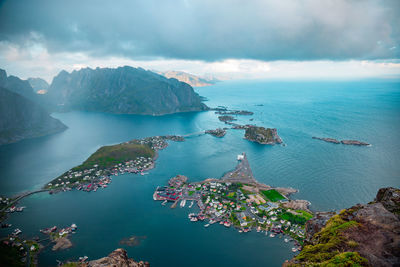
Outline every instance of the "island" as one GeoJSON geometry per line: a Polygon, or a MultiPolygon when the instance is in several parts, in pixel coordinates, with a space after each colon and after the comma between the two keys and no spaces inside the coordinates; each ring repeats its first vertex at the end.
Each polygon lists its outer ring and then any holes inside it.
{"type": "Polygon", "coordinates": [[[158,155],[157,151],[164,149],[168,146],[167,140],[176,141],[185,141],[182,136],[169,135],[167,136],[161,136],[149,137],[141,139],[135,139],[124,143],[108,146],[104,146],[100,148],[94,153],[84,162],[80,165],[75,167],[64,173],[47,184],[44,188],[50,190],[50,193],[55,193],[61,191],[66,191],[74,188],[88,192],[95,191],[100,188],[106,188],[111,181],[111,175],[121,175],[127,173],[139,173],[144,176],[146,171],[155,167],[155,161],[158,155]]]}
{"type": "Polygon", "coordinates": [[[344,209],[338,213],[332,212],[326,212],[318,213],[310,220],[306,223],[306,237],[302,251],[290,261],[285,262],[283,266],[377,266],[400,266],[400,260],[400,189],[391,187],[379,189],[377,194],[375,200],[367,204],[359,204],[347,209],[344,209]]]}
{"type": "Polygon", "coordinates": [[[282,139],[278,136],[276,128],[266,128],[262,127],[252,126],[253,127],[249,127],[245,128],[245,139],[249,140],[250,141],[256,142],[260,144],[267,144],[269,145],[280,144],[282,143],[282,139]]]}
{"type": "Polygon", "coordinates": [[[356,140],[342,140],[340,141],[336,139],[332,138],[328,138],[316,137],[315,136],[311,138],[313,139],[320,140],[331,143],[338,144],[350,145],[363,146],[370,146],[370,144],[365,142],[363,142],[356,140]]]}
{"type": "Polygon", "coordinates": [[[304,231],[306,222],[314,216],[307,206],[298,210],[294,200],[289,199],[289,195],[298,191],[292,188],[283,188],[273,187],[258,182],[254,177],[245,153],[237,156],[238,163],[235,169],[226,173],[221,179],[210,178],[200,182],[189,182],[186,176],[178,175],[170,179],[167,186],[157,187],[152,198],[157,201],[162,201],[162,205],[172,202],[171,208],[175,208],[180,200],[180,207],[185,207],[188,201],[190,209],[195,202],[199,209],[198,214],[190,213],[187,217],[193,222],[206,221],[205,227],[218,223],[227,227],[233,226],[240,232],[248,232],[255,228],[257,232],[263,232],[271,237],[282,234],[285,242],[293,242],[293,252],[301,249],[305,235],[304,231]]]}
{"type": "Polygon", "coordinates": [[[221,137],[225,136],[226,132],[226,128],[222,129],[220,128],[218,128],[214,130],[206,130],[205,133],[208,134],[212,135],[216,137],[221,137]]]}
{"type": "Polygon", "coordinates": [[[233,117],[234,116],[226,115],[221,115],[223,116],[218,116],[218,119],[223,122],[227,123],[230,122],[238,120],[233,117]]]}
{"type": "Polygon", "coordinates": [[[247,115],[247,116],[255,114],[253,112],[244,110],[219,110],[215,112],[215,114],[224,115],[247,115]]]}

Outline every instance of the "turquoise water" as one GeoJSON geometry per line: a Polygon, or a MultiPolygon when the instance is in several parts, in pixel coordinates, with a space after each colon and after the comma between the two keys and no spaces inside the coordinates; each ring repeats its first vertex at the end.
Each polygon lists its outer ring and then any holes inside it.
{"type": "MultiPolygon", "coordinates": [[[[56,260],[75,259],[79,256],[87,255],[92,259],[104,256],[116,248],[122,238],[134,235],[146,237],[138,247],[126,247],[130,256],[148,261],[154,266],[220,265],[243,266],[280,266],[283,261],[292,257],[290,245],[277,238],[273,239],[257,233],[240,234],[233,230],[215,225],[205,229],[201,223],[191,223],[187,218],[188,208],[169,209],[152,200],[152,193],[157,185],[164,185],[169,178],[178,174],[188,175],[192,181],[219,176],[236,165],[236,154],[246,152],[256,178],[261,182],[275,186],[290,186],[301,190],[292,197],[312,201],[312,210],[328,210],[345,208],[358,203],[367,202],[373,199],[378,188],[385,186],[400,187],[400,145],[398,141],[400,129],[400,81],[367,80],[348,82],[223,82],[211,87],[196,88],[199,94],[207,97],[209,106],[225,105],[231,108],[251,110],[255,115],[238,117],[240,123],[250,123],[249,119],[254,117],[253,123],[261,126],[275,127],[287,146],[263,146],[243,140],[243,130],[230,130],[222,140],[206,135],[190,138],[182,143],[171,142],[169,147],[161,152],[155,169],[145,176],[126,175],[115,177],[109,188],[92,193],[73,191],[50,196],[44,193],[27,198],[20,203],[28,208],[22,213],[13,215],[6,221],[22,229],[24,234],[29,237],[40,235],[38,229],[55,225],[61,226],[76,223],[79,229],[71,239],[75,247],[58,253],[47,249],[40,257],[40,265],[47,266],[54,265],[56,260]],[[370,143],[372,147],[357,147],[331,144],[311,139],[312,135],[341,139],[356,139],[370,143]]],[[[159,117],[76,112],[53,115],[70,127],[67,131],[54,135],[0,147],[0,194],[12,194],[38,188],[56,176],[83,161],[100,146],[152,135],[183,134],[224,126],[213,112],[178,114],[159,117]]],[[[0,234],[6,234],[7,230],[1,230],[0,234]]]]}

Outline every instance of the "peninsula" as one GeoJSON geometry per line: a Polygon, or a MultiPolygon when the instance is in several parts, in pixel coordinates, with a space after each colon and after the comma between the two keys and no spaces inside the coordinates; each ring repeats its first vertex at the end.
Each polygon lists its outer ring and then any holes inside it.
{"type": "Polygon", "coordinates": [[[111,181],[111,175],[121,175],[125,173],[138,173],[145,175],[145,171],[154,168],[158,150],[165,149],[168,145],[167,140],[176,141],[184,141],[184,138],[180,136],[168,135],[170,136],[161,136],[149,137],[141,139],[135,139],[124,143],[108,146],[104,146],[100,148],[94,153],[84,162],[80,165],[73,168],[56,178],[46,185],[44,189],[49,189],[51,193],[70,190],[74,188],[85,191],[95,191],[99,188],[105,188],[111,181]]]}
{"type": "Polygon", "coordinates": [[[248,232],[254,229],[258,232],[263,232],[271,237],[282,234],[285,235],[284,242],[294,242],[292,250],[295,252],[301,249],[301,245],[305,237],[304,232],[304,228],[307,221],[314,216],[308,209],[309,201],[303,201],[308,203],[303,209],[298,208],[297,201],[289,200],[289,195],[298,191],[291,188],[275,188],[258,182],[254,177],[245,153],[238,155],[238,163],[235,169],[226,173],[222,178],[217,179],[210,178],[200,182],[195,182],[189,183],[187,177],[180,175],[174,177],[169,180],[168,186],[157,187],[153,195],[154,200],[163,201],[163,206],[168,202],[173,202],[171,208],[175,208],[179,200],[181,208],[185,206],[187,202],[191,202],[189,209],[195,202],[200,210],[198,214],[190,213],[188,217],[192,222],[208,220],[204,227],[209,227],[211,224],[218,223],[228,227],[234,226],[240,232],[248,232]]]}

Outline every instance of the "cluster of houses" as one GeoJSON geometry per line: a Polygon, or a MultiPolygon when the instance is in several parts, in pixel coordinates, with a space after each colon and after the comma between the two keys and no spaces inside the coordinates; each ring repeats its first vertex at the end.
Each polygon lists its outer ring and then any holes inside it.
{"type": "Polygon", "coordinates": [[[194,222],[201,221],[205,218],[210,222],[204,226],[208,227],[211,224],[218,222],[228,227],[232,225],[239,229],[239,232],[247,232],[254,228],[259,232],[263,231],[271,233],[271,238],[278,234],[283,234],[290,235],[295,240],[302,240],[304,237],[304,225],[298,225],[288,220],[283,219],[280,215],[288,210],[282,207],[280,202],[273,202],[246,185],[241,184],[210,180],[206,182],[189,184],[187,182],[187,177],[181,176],[173,177],[169,182],[169,186],[158,187],[155,193],[155,200],[177,201],[196,200],[200,210],[199,214],[190,213],[189,219],[194,222]]]}

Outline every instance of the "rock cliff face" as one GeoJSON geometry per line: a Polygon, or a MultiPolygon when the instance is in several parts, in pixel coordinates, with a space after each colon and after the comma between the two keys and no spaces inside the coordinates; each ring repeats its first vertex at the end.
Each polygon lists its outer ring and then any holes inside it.
{"type": "Polygon", "coordinates": [[[338,214],[327,213],[318,215],[309,221],[306,226],[307,238],[306,244],[300,254],[290,261],[284,264],[284,266],[326,265],[331,264],[335,265],[350,266],[356,265],[361,266],[400,266],[400,189],[392,188],[381,188],[377,195],[375,201],[365,205],[359,204],[348,209],[343,210],[338,214]]]}
{"type": "Polygon", "coordinates": [[[196,94],[191,86],[175,79],[168,79],[163,76],[157,74],[140,68],[134,68],[126,66],[114,69],[107,68],[83,69],[69,73],[65,71],[60,72],[53,80],[46,95],[49,102],[55,104],[59,110],[65,111],[74,110],[82,110],[126,114],[139,114],[160,115],[179,112],[200,111],[208,109],[202,102],[198,94],[196,94]]]}
{"type": "Polygon", "coordinates": [[[51,117],[42,107],[28,99],[18,94],[3,88],[0,88],[0,145],[16,142],[28,138],[32,138],[46,135],[58,132],[66,129],[67,127],[58,120],[51,117]]]}
{"type": "Polygon", "coordinates": [[[147,267],[151,265],[147,262],[142,262],[144,261],[137,262],[132,259],[133,258],[128,258],[127,252],[123,249],[119,248],[120,249],[117,249],[111,253],[106,257],[96,260],[90,261],[86,263],[80,264],[80,266],[95,267],[113,266],[114,267],[147,267]]]}
{"type": "Polygon", "coordinates": [[[6,89],[10,91],[18,94],[24,97],[37,103],[39,102],[39,98],[36,94],[31,86],[27,80],[23,80],[15,76],[7,76],[6,70],[0,69],[0,87],[6,89]]]}

